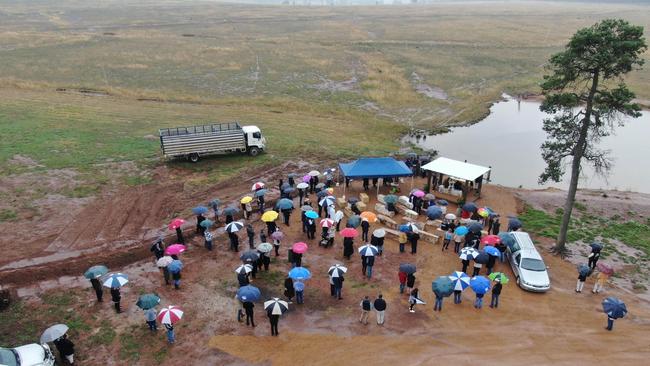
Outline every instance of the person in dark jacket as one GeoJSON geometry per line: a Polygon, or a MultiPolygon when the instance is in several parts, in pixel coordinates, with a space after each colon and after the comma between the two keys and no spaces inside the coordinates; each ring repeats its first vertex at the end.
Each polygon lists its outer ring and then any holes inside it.
{"type": "Polygon", "coordinates": [[[414,308],[417,303],[419,292],[418,288],[414,288],[410,291],[409,302],[409,312],[413,313],[415,312],[414,308]]]}
{"type": "Polygon", "coordinates": [[[234,221],[234,218],[232,214],[230,214],[225,216],[225,223],[226,225],[229,224],[229,223],[234,221]]]}
{"type": "Polygon", "coordinates": [[[489,255],[488,258],[488,263],[486,264],[487,270],[487,275],[489,275],[492,273],[494,265],[495,265],[496,261],[496,257],[491,255],[489,255]]]}
{"type": "Polygon", "coordinates": [[[272,336],[278,336],[279,334],[278,330],[278,326],[280,315],[274,314],[273,315],[271,311],[267,311],[267,315],[269,318],[271,329],[272,336]]]}
{"type": "Polygon", "coordinates": [[[178,227],[174,230],[176,231],[177,239],[177,243],[184,244],[184,239],[182,231],[180,227],[178,227]]]}
{"type": "Polygon", "coordinates": [[[613,326],[615,318],[611,317],[608,315],[607,322],[606,330],[611,331],[613,330],[613,326]]]}
{"type": "Polygon", "coordinates": [[[167,267],[168,266],[163,266],[165,267],[161,267],[161,269],[163,274],[164,282],[165,280],[165,285],[169,285],[170,283],[170,273],[167,267]]]}
{"type": "Polygon", "coordinates": [[[361,310],[361,314],[359,319],[359,323],[366,325],[368,324],[368,319],[370,311],[372,306],[368,296],[365,296],[363,300],[362,300],[360,304],[361,310]]]}
{"type": "Polygon", "coordinates": [[[239,247],[238,249],[239,243],[239,239],[236,233],[228,233],[228,234],[230,241],[230,248],[231,250],[236,252],[239,251],[239,247]]]}
{"type": "Polygon", "coordinates": [[[150,251],[155,255],[156,259],[157,260],[164,256],[164,246],[163,239],[164,238],[160,237],[155,241],[153,242],[150,248],[150,251]]]}
{"type": "Polygon", "coordinates": [[[462,266],[462,272],[466,273],[467,275],[467,269],[469,265],[470,261],[466,259],[465,260],[461,260],[462,266]]]}
{"type": "Polygon", "coordinates": [[[181,279],[181,270],[175,272],[171,272],[173,283],[174,281],[174,287],[177,291],[180,287],[181,279]]]}
{"type": "Polygon", "coordinates": [[[377,247],[379,256],[382,256],[383,252],[384,241],[384,237],[380,237],[382,238],[377,237],[373,234],[371,237],[370,241],[371,245],[373,245],[377,247]]]}
{"type": "Polygon", "coordinates": [[[103,296],[103,290],[102,286],[100,282],[97,278],[94,278],[90,280],[92,286],[96,294],[97,300],[98,302],[102,302],[103,296]]]}
{"type": "Polygon", "coordinates": [[[366,256],[361,256],[362,271],[362,275],[364,276],[366,275],[367,265],[366,256]]]}
{"type": "Polygon", "coordinates": [[[462,290],[454,290],[454,304],[460,304],[462,302],[461,297],[462,290]]]}
{"type": "Polygon", "coordinates": [[[416,254],[417,252],[417,246],[420,235],[417,233],[409,233],[408,235],[408,239],[411,245],[411,254],[416,254]]]}
{"type": "Polygon", "coordinates": [[[112,300],[114,302],[114,306],[117,313],[121,313],[121,309],[120,304],[121,298],[120,289],[116,287],[112,287],[110,291],[112,300]]]}
{"type": "MultiPolygon", "coordinates": [[[[496,216],[493,221],[491,227],[491,233],[494,235],[498,235],[500,228],[500,221],[498,216],[496,216]]],[[[489,231],[488,232],[489,234],[489,231]]]]}
{"type": "Polygon", "coordinates": [[[346,259],[350,260],[350,258],[354,251],[353,244],[353,238],[346,237],[343,241],[343,246],[344,248],[343,255],[346,259]]]}
{"type": "Polygon", "coordinates": [[[247,274],[243,274],[241,273],[237,275],[237,279],[238,281],[239,287],[242,287],[248,285],[250,282],[249,277],[247,274]]]}
{"type": "Polygon", "coordinates": [[[355,204],[351,204],[351,209],[354,213],[356,215],[360,215],[361,213],[360,209],[358,208],[357,203],[353,203],[355,204]]]}
{"type": "Polygon", "coordinates": [[[413,210],[418,213],[418,215],[420,214],[422,209],[423,201],[421,198],[415,197],[414,201],[413,202],[413,210]]]}
{"type": "Polygon", "coordinates": [[[284,285],[285,289],[284,294],[287,298],[289,303],[292,303],[292,300],[295,295],[295,292],[293,284],[293,280],[289,277],[287,277],[284,282],[284,285]]]}
{"type": "Polygon", "coordinates": [[[372,272],[374,264],[375,258],[374,256],[366,256],[366,261],[365,259],[367,269],[366,272],[366,274],[369,280],[372,276],[372,272]]]}
{"type": "Polygon", "coordinates": [[[246,230],[249,242],[249,249],[254,249],[255,245],[255,237],[256,233],[252,225],[250,223],[246,225],[246,230]]]}
{"type": "Polygon", "coordinates": [[[260,215],[264,213],[265,205],[265,200],[264,195],[260,195],[257,197],[258,201],[258,206],[260,215]]]}
{"type": "Polygon", "coordinates": [[[581,293],[588,275],[588,273],[579,273],[576,289],[575,291],[578,293],[581,293]]]}
{"type": "Polygon", "coordinates": [[[278,190],[279,188],[280,193],[284,192],[283,191],[283,186],[284,184],[283,179],[279,179],[278,190]]]}
{"type": "Polygon", "coordinates": [[[196,233],[202,235],[205,229],[199,224],[206,219],[202,214],[198,214],[197,216],[196,233]]]}
{"type": "Polygon", "coordinates": [[[334,284],[335,296],[338,300],[342,300],[342,291],[343,283],[345,279],[341,276],[332,278],[334,284]]]}
{"type": "Polygon", "coordinates": [[[305,190],[303,189],[298,189],[299,202],[299,206],[302,207],[303,203],[303,201],[305,194],[305,190]]]}
{"type": "Polygon", "coordinates": [[[74,343],[68,339],[67,334],[65,334],[54,341],[56,347],[60,354],[62,360],[66,360],[70,365],[74,364],[74,343]]]}
{"type": "Polygon", "coordinates": [[[368,242],[368,233],[370,225],[367,219],[363,218],[361,223],[362,233],[362,241],[367,242],[368,242]]]}
{"type": "Polygon", "coordinates": [[[308,219],[307,224],[307,231],[308,237],[309,239],[313,239],[315,238],[316,226],[315,221],[312,219],[308,219]]]}
{"type": "Polygon", "coordinates": [[[377,318],[377,324],[379,325],[383,325],[385,321],[385,311],[387,307],[387,305],[384,299],[383,298],[382,294],[379,294],[377,299],[374,300],[373,306],[376,312],[377,318]]]}
{"type": "Polygon", "coordinates": [[[289,226],[290,215],[292,210],[290,209],[285,209],[281,211],[283,215],[284,223],[286,226],[289,226]]]}
{"type": "Polygon", "coordinates": [[[595,269],[600,256],[601,249],[598,247],[593,247],[591,252],[588,258],[588,265],[591,269],[592,271],[595,269]]]}
{"type": "Polygon", "coordinates": [[[167,334],[168,343],[173,344],[175,343],[175,335],[174,328],[172,324],[164,324],[165,328],[166,328],[167,334]]]}
{"type": "Polygon", "coordinates": [[[268,235],[270,235],[277,230],[277,227],[274,221],[271,221],[266,223],[267,227],[267,231],[268,235]]]}
{"type": "Polygon", "coordinates": [[[293,252],[293,257],[292,255],[293,261],[293,263],[295,267],[301,267],[302,253],[297,253],[293,252]]]}
{"type": "Polygon", "coordinates": [[[406,285],[407,285],[409,295],[414,287],[415,281],[416,278],[414,273],[407,275],[407,281],[406,285]]]}
{"type": "Polygon", "coordinates": [[[506,259],[506,252],[507,246],[503,243],[499,242],[496,246],[500,253],[500,259],[501,263],[504,263],[506,259]]]}
{"type": "Polygon", "coordinates": [[[246,326],[250,325],[254,328],[256,326],[254,322],[254,305],[252,302],[246,301],[242,303],[245,310],[246,318],[246,326]]]}
{"type": "Polygon", "coordinates": [[[363,178],[362,180],[362,184],[364,191],[368,191],[369,187],[369,178],[363,178]]]}
{"type": "Polygon", "coordinates": [[[490,308],[498,308],[499,301],[499,297],[501,293],[502,289],[502,285],[499,279],[497,278],[495,282],[497,282],[496,283],[492,289],[492,293],[491,300],[490,308]]]}

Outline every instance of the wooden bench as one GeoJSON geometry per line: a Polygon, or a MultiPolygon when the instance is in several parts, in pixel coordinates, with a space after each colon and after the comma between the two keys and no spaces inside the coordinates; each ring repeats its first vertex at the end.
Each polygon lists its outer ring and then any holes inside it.
{"type": "Polygon", "coordinates": [[[398,226],[396,221],[389,217],[381,214],[378,214],[377,217],[379,221],[380,222],[387,227],[392,229],[397,230],[398,226]]]}

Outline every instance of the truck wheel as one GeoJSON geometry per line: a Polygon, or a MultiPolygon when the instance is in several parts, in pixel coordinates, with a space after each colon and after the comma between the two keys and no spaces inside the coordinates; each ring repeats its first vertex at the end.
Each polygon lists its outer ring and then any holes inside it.
{"type": "Polygon", "coordinates": [[[188,155],[188,160],[193,163],[195,163],[199,161],[199,154],[197,153],[192,153],[188,155]]]}
{"type": "Polygon", "coordinates": [[[261,150],[257,147],[250,147],[249,150],[249,155],[254,157],[258,155],[259,155],[260,151],[261,150]]]}

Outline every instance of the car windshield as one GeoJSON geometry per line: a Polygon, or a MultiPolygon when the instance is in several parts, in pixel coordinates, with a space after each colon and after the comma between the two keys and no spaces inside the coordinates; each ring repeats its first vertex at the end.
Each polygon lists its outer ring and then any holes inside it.
{"type": "Polygon", "coordinates": [[[521,267],[524,269],[532,271],[545,271],[546,267],[543,261],[537,259],[525,258],[523,258],[521,263],[521,267]]]}
{"type": "Polygon", "coordinates": [[[14,353],[11,349],[8,349],[0,348],[0,365],[14,366],[18,366],[18,362],[14,353]]]}

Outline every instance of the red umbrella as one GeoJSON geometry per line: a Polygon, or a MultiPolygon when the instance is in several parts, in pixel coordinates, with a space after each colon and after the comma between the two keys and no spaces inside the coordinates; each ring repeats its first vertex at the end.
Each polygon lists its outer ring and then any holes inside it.
{"type": "Polygon", "coordinates": [[[352,228],[343,228],[345,229],[341,230],[340,235],[345,238],[353,238],[357,236],[358,236],[358,232],[356,229],[352,228]]]}
{"type": "Polygon", "coordinates": [[[501,241],[499,236],[495,235],[488,235],[482,238],[481,237],[480,243],[485,245],[494,246],[500,243],[501,241]]]}
{"type": "Polygon", "coordinates": [[[174,230],[181,227],[185,222],[183,219],[177,218],[172,220],[168,227],[170,230],[174,230]]]}
{"type": "Polygon", "coordinates": [[[166,248],[164,252],[167,255],[177,255],[184,252],[186,250],[186,246],[181,244],[173,244],[166,248]]]}
{"type": "Polygon", "coordinates": [[[607,275],[611,275],[615,272],[614,271],[613,267],[606,263],[602,262],[597,262],[597,267],[599,271],[607,275]]]}
{"type": "Polygon", "coordinates": [[[303,242],[298,242],[294,244],[293,243],[292,250],[295,253],[301,254],[306,252],[308,248],[307,244],[303,242]]]}
{"type": "Polygon", "coordinates": [[[334,225],[334,221],[332,219],[326,218],[324,220],[323,218],[320,222],[321,227],[328,228],[332,227],[334,225]]]}
{"type": "Polygon", "coordinates": [[[174,324],[179,321],[182,317],[184,313],[180,307],[172,305],[164,308],[160,311],[157,317],[159,322],[163,324],[174,324]]]}

